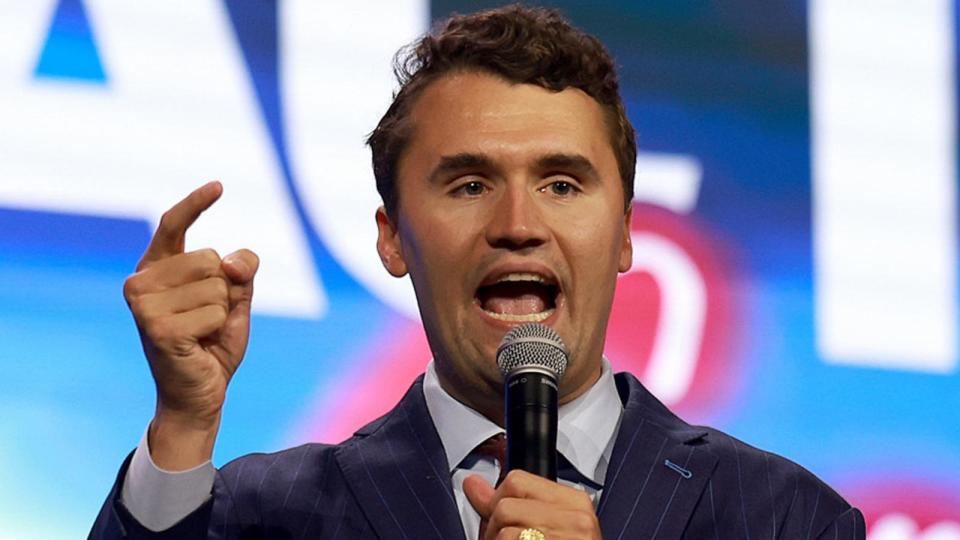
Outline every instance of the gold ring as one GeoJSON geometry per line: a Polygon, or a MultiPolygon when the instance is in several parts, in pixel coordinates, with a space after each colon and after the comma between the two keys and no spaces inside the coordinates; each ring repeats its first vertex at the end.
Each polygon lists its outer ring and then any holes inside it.
{"type": "Polygon", "coordinates": [[[545,540],[545,536],[543,532],[535,528],[527,528],[522,530],[519,536],[519,540],[545,540]]]}

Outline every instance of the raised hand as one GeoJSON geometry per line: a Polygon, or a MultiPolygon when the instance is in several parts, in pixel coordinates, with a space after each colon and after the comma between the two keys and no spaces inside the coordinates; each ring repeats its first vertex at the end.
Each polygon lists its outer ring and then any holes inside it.
{"type": "Polygon", "coordinates": [[[221,196],[223,187],[217,182],[211,182],[196,190],[165,213],[136,270],[124,283],[124,295],[136,322],[157,389],[157,407],[149,432],[151,455],[156,465],[169,470],[184,470],[209,459],[213,449],[227,386],[243,357],[248,343],[253,280],[259,264],[258,256],[248,250],[239,250],[221,259],[212,248],[184,253],[186,231],[195,220],[221,196]]]}

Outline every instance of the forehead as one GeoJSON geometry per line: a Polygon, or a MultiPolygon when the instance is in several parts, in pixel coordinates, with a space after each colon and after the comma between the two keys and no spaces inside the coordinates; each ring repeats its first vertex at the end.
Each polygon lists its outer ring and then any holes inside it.
{"type": "Polygon", "coordinates": [[[616,162],[602,108],[594,99],[579,89],[571,88],[556,92],[534,85],[509,82],[495,75],[479,72],[459,72],[444,76],[429,84],[415,103],[410,114],[410,143],[400,164],[401,177],[408,162],[430,167],[430,162],[446,155],[464,152],[482,154],[501,161],[526,160],[550,153],[580,154],[586,157],[600,170],[616,170],[616,162]]]}

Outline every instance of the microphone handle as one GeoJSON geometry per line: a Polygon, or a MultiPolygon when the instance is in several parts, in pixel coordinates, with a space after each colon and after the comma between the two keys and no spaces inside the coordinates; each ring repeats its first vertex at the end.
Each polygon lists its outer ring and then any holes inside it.
{"type": "Polygon", "coordinates": [[[518,370],[510,374],[505,383],[505,424],[507,440],[507,451],[506,462],[507,470],[520,469],[554,481],[557,477],[557,453],[556,449],[558,416],[558,389],[555,376],[544,370],[534,368],[518,370]]]}

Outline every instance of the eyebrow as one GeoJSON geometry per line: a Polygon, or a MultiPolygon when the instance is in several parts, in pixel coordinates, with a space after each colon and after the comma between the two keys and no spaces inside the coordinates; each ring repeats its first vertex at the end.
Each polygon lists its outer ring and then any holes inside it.
{"type": "MultiPolygon", "coordinates": [[[[552,170],[557,169],[571,172],[594,181],[598,180],[600,175],[590,160],[583,155],[566,153],[552,153],[540,157],[536,162],[536,168],[542,170],[552,170]]],[[[495,168],[493,161],[487,156],[480,154],[465,152],[441,157],[439,162],[429,175],[429,181],[435,182],[452,173],[459,172],[469,169],[491,169],[495,168]]]]}
{"type": "Polygon", "coordinates": [[[447,156],[442,156],[438,164],[431,172],[429,176],[429,181],[433,183],[438,181],[452,173],[460,172],[466,169],[488,169],[493,168],[493,162],[487,157],[481,154],[467,153],[460,153],[447,156]]]}
{"type": "Polygon", "coordinates": [[[579,154],[553,153],[542,157],[536,162],[539,169],[550,170],[557,169],[565,171],[569,171],[580,177],[586,177],[590,180],[597,181],[600,177],[599,173],[590,160],[584,156],[579,154]]]}

